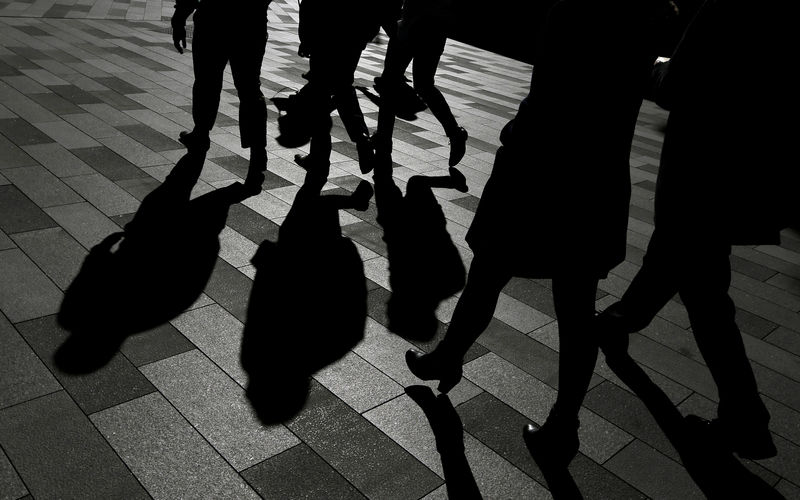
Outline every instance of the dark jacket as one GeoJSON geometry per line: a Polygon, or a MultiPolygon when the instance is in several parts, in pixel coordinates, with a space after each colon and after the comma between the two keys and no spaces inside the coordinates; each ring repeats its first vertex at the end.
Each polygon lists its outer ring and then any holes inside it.
{"type": "Polygon", "coordinates": [[[545,277],[574,273],[603,277],[613,267],[624,259],[630,190],[629,153],[638,112],[655,57],[654,1],[628,0],[609,2],[590,0],[562,0],[551,9],[536,58],[529,96],[524,100],[516,117],[501,137],[503,143],[468,236],[468,242],[476,253],[488,252],[514,275],[545,277]]]}
{"type": "Polygon", "coordinates": [[[800,196],[797,159],[788,155],[789,145],[796,141],[796,88],[789,89],[797,80],[788,73],[797,44],[794,27],[788,25],[790,2],[768,0],[757,4],[740,0],[707,0],[687,30],[670,61],[656,67],[653,76],[653,97],[658,104],[670,110],[656,192],[656,223],[660,231],[691,239],[711,239],[732,244],[766,244],[779,242],[778,231],[789,224],[791,216],[797,218],[800,196]]]}

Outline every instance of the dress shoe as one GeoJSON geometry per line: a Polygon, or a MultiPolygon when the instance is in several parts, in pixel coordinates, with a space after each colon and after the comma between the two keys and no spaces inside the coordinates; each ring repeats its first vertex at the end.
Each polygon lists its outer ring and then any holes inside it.
{"type": "Polygon", "coordinates": [[[360,170],[362,174],[366,174],[373,170],[375,162],[375,152],[372,143],[368,137],[366,137],[356,142],[356,145],[360,170]]]}
{"type": "Polygon", "coordinates": [[[353,209],[360,211],[366,211],[369,207],[369,202],[375,192],[371,184],[367,180],[362,180],[357,187],[351,196],[351,200],[353,204],[353,209]]]}
{"type": "Polygon", "coordinates": [[[622,357],[627,354],[629,342],[629,334],[638,330],[633,330],[627,315],[624,311],[621,302],[616,302],[597,315],[594,321],[597,334],[599,347],[607,358],[614,359],[622,357]]]}
{"type": "Polygon", "coordinates": [[[189,151],[206,152],[210,149],[210,139],[207,135],[203,136],[195,132],[183,131],[179,133],[179,140],[189,151]]]}
{"type": "Polygon", "coordinates": [[[453,135],[449,136],[450,142],[449,166],[452,167],[457,165],[465,155],[466,147],[466,143],[468,136],[467,131],[462,127],[458,127],[457,131],[453,135]]]}
{"type": "Polygon", "coordinates": [[[563,468],[567,467],[577,454],[579,446],[578,431],[579,423],[577,419],[569,420],[562,420],[551,413],[545,424],[540,427],[534,424],[527,424],[523,429],[523,438],[529,451],[540,467],[563,468]]]}
{"type": "Polygon", "coordinates": [[[768,427],[764,425],[754,425],[743,424],[735,425],[726,423],[719,419],[707,420],[695,415],[688,415],[683,419],[687,425],[692,426],[694,430],[704,432],[718,442],[720,446],[736,454],[742,459],[758,460],[771,458],[777,455],[777,450],[768,427]]]}
{"type": "Polygon", "coordinates": [[[458,191],[464,193],[468,192],[468,188],[465,176],[459,170],[454,167],[449,167],[449,173],[453,185],[452,187],[458,191]]]}
{"type": "Polygon", "coordinates": [[[434,353],[426,354],[419,350],[411,348],[407,351],[405,355],[406,362],[411,372],[417,377],[422,380],[440,380],[437,389],[444,394],[448,393],[453,387],[459,383],[462,377],[462,364],[460,362],[454,362],[446,360],[434,353]]]}

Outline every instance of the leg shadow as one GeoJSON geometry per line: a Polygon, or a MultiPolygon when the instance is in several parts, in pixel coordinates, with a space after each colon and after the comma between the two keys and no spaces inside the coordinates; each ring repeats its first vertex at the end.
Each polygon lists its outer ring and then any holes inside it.
{"type": "Polygon", "coordinates": [[[341,234],[338,215],[339,209],[352,208],[365,211],[373,192],[370,184],[364,180],[351,196],[320,195],[324,179],[308,175],[305,183],[297,194],[292,207],[280,230],[278,242],[263,241],[252,261],[256,271],[243,336],[241,355],[242,366],[249,376],[247,395],[260,419],[267,424],[282,422],[300,412],[307,398],[310,378],[315,372],[341,358],[363,338],[367,312],[366,304],[367,290],[362,260],[353,242],[341,234]]]}
{"type": "Polygon", "coordinates": [[[220,245],[218,237],[226,222],[230,206],[246,197],[241,185],[232,185],[200,196],[190,201],[190,193],[198,179],[205,159],[205,154],[190,153],[182,157],[161,185],[145,197],[133,220],[126,225],[123,231],[113,234],[91,249],[78,274],[65,293],[57,319],[60,325],[70,332],[70,336],[55,353],[55,361],[59,368],[68,373],[88,373],[103,367],[113,356],[127,337],[161,325],[176,317],[197,300],[205,288],[216,263],[220,245]]]}

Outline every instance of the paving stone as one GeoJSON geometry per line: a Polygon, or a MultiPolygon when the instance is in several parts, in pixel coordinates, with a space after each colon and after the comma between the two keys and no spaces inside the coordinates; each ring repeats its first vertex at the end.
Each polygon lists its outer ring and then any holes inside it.
{"type": "Polygon", "coordinates": [[[241,471],[298,444],[299,440],[282,425],[266,426],[261,423],[253,410],[243,390],[218,367],[197,350],[192,350],[140,368],[143,373],[192,425],[237,471],[241,471]]]}
{"type": "Polygon", "coordinates": [[[553,318],[513,298],[501,293],[493,316],[523,333],[528,333],[553,321],[553,318]]]}
{"type": "Polygon", "coordinates": [[[5,250],[15,248],[16,246],[14,243],[4,232],[0,231],[0,250],[5,250]]]}
{"type": "Polygon", "coordinates": [[[261,244],[264,240],[277,241],[278,237],[279,226],[273,222],[261,216],[246,206],[239,204],[235,204],[230,207],[228,218],[227,225],[251,241],[257,244],[261,244]]]}
{"type": "Polygon", "coordinates": [[[92,415],[91,420],[153,498],[196,497],[206,497],[239,499],[259,497],[236,472],[160,394],[154,393],[92,415]],[[160,452],[153,453],[154,448],[160,452]]]}
{"type": "Polygon", "coordinates": [[[5,186],[0,186],[0,227],[6,234],[10,234],[46,228],[55,227],[56,223],[52,219],[27,197],[15,186],[7,185],[5,186]]]}
{"type": "Polygon", "coordinates": [[[181,143],[145,125],[128,125],[116,127],[121,132],[153,151],[158,152],[178,149],[182,148],[181,143]]]}
{"type": "Polygon", "coordinates": [[[253,282],[246,276],[222,259],[218,259],[215,267],[206,288],[206,294],[223,307],[239,320],[242,322],[246,321],[246,315],[248,303],[253,282]]]}
{"type": "Polygon", "coordinates": [[[234,267],[241,267],[249,264],[251,259],[258,249],[257,245],[234,230],[226,226],[222,230],[219,235],[220,247],[219,257],[234,267]]]}
{"type": "Polygon", "coordinates": [[[76,203],[76,204],[47,208],[47,214],[51,217],[73,237],[86,248],[90,249],[99,243],[106,237],[113,233],[121,231],[120,227],[115,224],[106,216],[89,203],[76,203]]]}
{"type": "Polygon", "coordinates": [[[57,121],[37,123],[34,125],[55,141],[67,149],[71,149],[98,146],[98,142],[67,122],[62,120],[57,121]]]}
{"type": "Polygon", "coordinates": [[[765,340],[786,350],[796,355],[800,356],[800,333],[784,328],[780,327],[767,336],[765,340]]]}
{"type": "Polygon", "coordinates": [[[640,441],[635,440],[606,463],[607,468],[626,481],[652,498],[680,498],[685,499],[696,498],[701,499],[705,497],[683,467],[640,441]]]}
{"type": "MultiPolygon", "coordinates": [[[[5,408],[61,389],[60,385],[15,329],[1,313],[0,316],[0,342],[3,346],[3,355],[0,361],[0,408],[5,408]]],[[[9,484],[1,480],[0,484],[9,484]]],[[[0,477],[4,477],[4,473],[0,473],[0,477]]]]}
{"type": "Polygon", "coordinates": [[[188,311],[172,321],[173,325],[188,339],[241,386],[244,386],[247,380],[247,376],[240,364],[240,355],[242,338],[243,324],[217,304],[214,304],[188,311]]]}
{"type": "Polygon", "coordinates": [[[40,166],[31,166],[4,170],[4,175],[38,206],[42,208],[57,205],[61,205],[85,201],[81,197],[46,169],[40,166]]]}
{"type": "Polygon", "coordinates": [[[66,290],[79,271],[84,260],[87,255],[87,251],[61,228],[51,228],[16,234],[12,237],[16,243],[47,275],[61,290],[66,290]]]}
{"type": "Polygon", "coordinates": [[[3,499],[17,499],[27,495],[29,499],[28,491],[17,473],[9,461],[5,454],[0,448],[0,486],[2,490],[3,499]]]}
{"type": "Polygon", "coordinates": [[[30,98],[35,102],[57,115],[62,115],[75,113],[79,113],[83,110],[71,102],[53,93],[42,93],[30,95],[30,98]]]}
{"type": "Polygon", "coordinates": [[[127,160],[105,146],[98,146],[99,147],[73,149],[72,153],[89,165],[96,171],[112,181],[116,181],[149,177],[145,172],[127,160]]]}
{"type": "Polygon", "coordinates": [[[164,359],[194,349],[194,345],[173,326],[168,323],[128,337],[120,348],[121,352],[137,367],[164,359]]]}
{"type": "Polygon", "coordinates": [[[125,135],[110,137],[99,139],[101,143],[124,158],[140,168],[167,164],[168,162],[165,158],[144,145],[125,135]]]}
{"type": "Polygon", "coordinates": [[[62,298],[62,293],[20,249],[11,249],[0,252],[0,283],[4,284],[0,289],[0,310],[14,323],[54,313],[58,311],[62,298]]]}
{"type": "Polygon", "coordinates": [[[312,382],[307,404],[303,411],[286,425],[293,432],[368,498],[419,498],[440,485],[442,480],[410,454],[349,407],[317,383],[312,382]]]}
{"type": "Polygon", "coordinates": [[[104,409],[154,391],[153,387],[129,361],[119,353],[114,354],[106,365],[87,374],[69,374],[60,369],[55,363],[54,356],[58,349],[69,338],[69,333],[58,324],[55,316],[47,316],[15,325],[17,329],[84,412],[88,414],[104,409]]]}
{"type": "Polygon", "coordinates": [[[301,443],[278,455],[262,462],[242,472],[242,475],[255,490],[265,499],[306,498],[349,499],[361,499],[365,498],[334,469],[305,444],[301,443]]]}
{"type": "Polygon", "coordinates": [[[25,146],[24,150],[40,164],[46,168],[57,177],[65,177],[79,175],[93,174],[95,171],[71,152],[62,146],[56,143],[25,146]]]}
{"type": "Polygon", "coordinates": [[[83,108],[77,108],[74,112],[60,116],[66,121],[87,135],[95,139],[110,137],[120,135],[120,131],[110,125],[94,115],[86,112],[83,108]]]}
{"type": "Polygon", "coordinates": [[[158,187],[162,183],[149,176],[144,177],[117,181],[115,183],[122,188],[132,196],[141,202],[149,194],[158,187]]]}
{"type": "Polygon", "coordinates": [[[800,412],[800,383],[781,374],[763,366],[757,363],[751,363],[758,385],[760,392],[800,412]]]}
{"type": "Polygon", "coordinates": [[[147,499],[148,495],[93,426],[89,420],[62,390],[0,411],[0,444],[34,498],[118,498],[147,499]]]}
{"type": "Polygon", "coordinates": [[[69,177],[64,179],[66,183],[107,216],[111,216],[135,212],[141,203],[121,188],[105,177],[99,174],[69,177]]]}

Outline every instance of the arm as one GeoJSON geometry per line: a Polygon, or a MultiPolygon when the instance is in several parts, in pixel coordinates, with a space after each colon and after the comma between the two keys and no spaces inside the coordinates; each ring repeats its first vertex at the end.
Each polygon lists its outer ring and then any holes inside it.
{"type": "Polygon", "coordinates": [[[175,11],[171,19],[173,43],[177,51],[182,54],[186,46],[186,33],[185,24],[187,19],[197,7],[198,0],[176,0],[175,11]]]}

